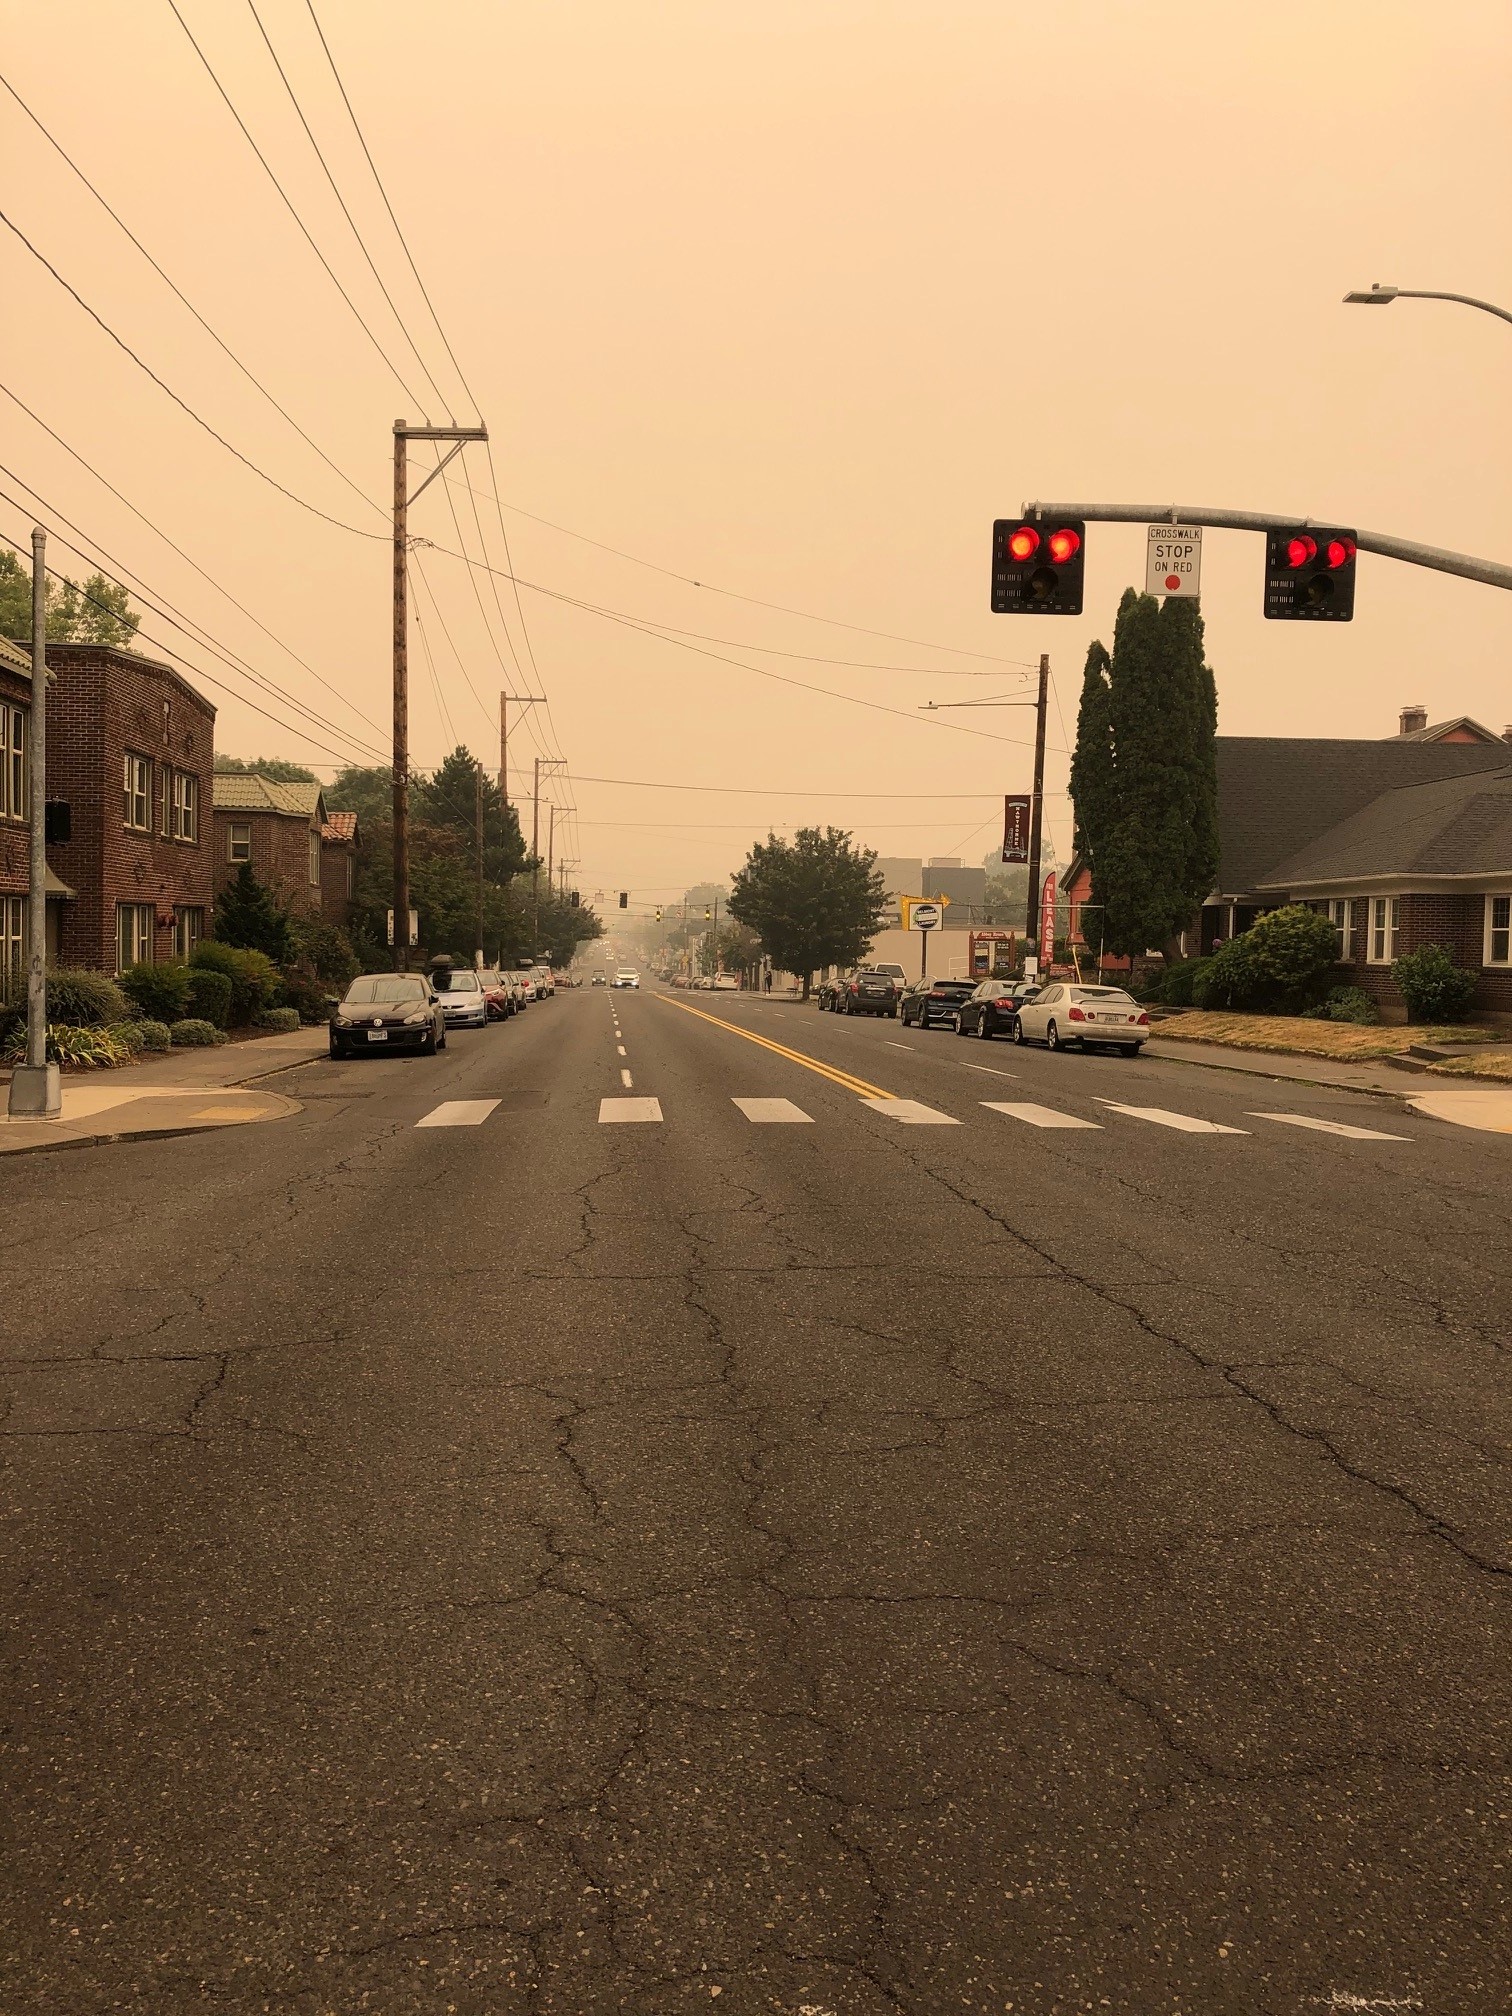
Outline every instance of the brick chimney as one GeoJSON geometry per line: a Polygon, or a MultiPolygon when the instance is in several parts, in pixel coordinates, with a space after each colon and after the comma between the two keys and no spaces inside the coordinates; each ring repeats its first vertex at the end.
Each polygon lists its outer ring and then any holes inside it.
{"type": "Polygon", "coordinates": [[[1409,704],[1401,709],[1399,734],[1404,737],[1424,730],[1428,724],[1426,708],[1420,704],[1409,704]]]}
{"type": "Polygon", "coordinates": [[[1502,738],[1505,742],[1512,744],[1512,724],[1508,724],[1504,726],[1502,738]]]}

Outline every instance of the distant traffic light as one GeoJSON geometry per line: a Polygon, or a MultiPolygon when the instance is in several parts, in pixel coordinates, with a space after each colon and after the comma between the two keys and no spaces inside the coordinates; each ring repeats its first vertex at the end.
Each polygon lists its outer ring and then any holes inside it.
{"type": "Polygon", "coordinates": [[[570,893],[570,906],[575,908],[580,906],[580,893],[577,889],[573,889],[570,893]]]}
{"type": "Polygon", "coordinates": [[[993,529],[991,612],[1078,615],[1082,612],[1085,557],[1085,521],[1028,519],[995,521],[993,529]]]}
{"type": "Polygon", "coordinates": [[[1263,615],[1268,620],[1350,621],[1353,615],[1357,546],[1353,529],[1301,526],[1270,531],[1267,535],[1266,567],[1263,615]]]}
{"type": "Polygon", "coordinates": [[[618,895],[618,907],[622,909],[628,908],[628,892],[621,890],[618,895]]]}
{"type": "Polygon", "coordinates": [[[655,913],[655,920],[658,925],[663,921],[663,911],[662,906],[656,906],[655,913]]]}
{"type": "Polygon", "coordinates": [[[712,919],[712,910],[710,905],[706,904],[704,912],[706,922],[712,919]]]}

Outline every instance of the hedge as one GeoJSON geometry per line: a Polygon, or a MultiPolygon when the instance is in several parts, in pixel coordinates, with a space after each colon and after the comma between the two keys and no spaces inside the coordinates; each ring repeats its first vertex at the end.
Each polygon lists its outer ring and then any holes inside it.
{"type": "Polygon", "coordinates": [[[189,970],[187,1012],[195,1018],[207,1021],[217,1028],[224,1029],[229,1025],[235,990],[233,980],[226,974],[213,968],[197,968],[189,970]]]}
{"type": "Polygon", "coordinates": [[[132,1006],[142,1017],[172,1023],[189,1011],[190,983],[188,968],[176,963],[155,964],[139,963],[126,969],[121,978],[121,989],[132,1006]]]}

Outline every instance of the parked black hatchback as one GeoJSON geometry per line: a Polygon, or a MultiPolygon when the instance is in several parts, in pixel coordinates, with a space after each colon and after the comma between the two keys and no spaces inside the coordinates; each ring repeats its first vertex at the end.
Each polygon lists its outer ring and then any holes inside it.
{"type": "Polygon", "coordinates": [[[938,979],[932,980],[926,978],[915,984],[903,1000],[900,1019],[904,1025],[915,1023],[924,1029],[949,1025],[953,1026],[956,1012],[974,991],[974,983],[969,980],[938,979]]]}
{"type": "Polygon", "coordinates": [[[345,1057],[361,1051],[376,1053],[405,1049],[432,1055],[446,1044],[445,1026],[438,996],[422,975],[382,973],[362,975],[354,980],[332,1016],[328,1040],[331,1058],[345,1057]]]}
{"type": "Polygon", "coordinates": [[[988,1039],[997,1035],[1011,1036],[1017,1019],[1019,1005],[1025,1000],[1033,998],[1038,991],[1034,983],[1004,979],[988,979],[979,983],[975,990],[956,1012],[955,1026],[959,1035],[988,1039]]]}

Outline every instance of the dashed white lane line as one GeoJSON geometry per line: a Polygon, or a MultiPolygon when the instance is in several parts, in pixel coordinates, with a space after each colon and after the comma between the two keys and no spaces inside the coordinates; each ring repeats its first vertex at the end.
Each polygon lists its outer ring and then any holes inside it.
{"type": "Polygon", "coordinates": [[[955,1061],[964,1068],[1012,1079],[1016,1079],[1020,1074],[1011,1073],[996,1067],[991,1067],[959,1059],[955,1061]]]}
{"type": "Polygon", "coordinates": [[[622,1044],[617,1045],[617,1054],[622,1057],[626,1057],[627,1053],[625,1046],[622,1044]]]}
{"type": "Polygon", "coordinates": [[[916,1050],[921,1046],[916,1044],[899,1042],[892,1039],[884,1039],[888,1047],[911,1051],[916,1050]]]}
{"type": "Polygon", "coordinates": [[[1113,1111],[1178,1131],[1194,1133],[1245,1136],[1249,1132],[1166,1109],[1127,1105],[1100,1098],[1098,1102],[1113,1111]]]}
{"type": "Polygon", "coordinates": [[[1045,1129],[1085,1129],[1102,1132],[1100,1124],[1029,1102],[989,1102],[981,1102],[988,1109],[1001,1113],[1035,1127],[1045,1129]]]}
{"type": "Polygon", "coordinates": [[[628,1069],[622,1069],[620,1073],[622,1084],[626,1089],[631,1089],[633,1082],[631,1074],[628,1069]]]}
{"type": "Polygon", "coordinates": [[[787,1099],[770,1097],[756,1098],[737,1098],[732,1101],[748,1120],[757,1124],[812,1124],[812,1117],[787,1099]]]}
{"type": "Polygon", "coordinates": [[[1245,1117],[1253,1117],[1357,1140],[1408,1141],[1413,1138],[1327,1120],[1307,1115],[1278,1111],[1251,1112],[1245,1117]]]}
{"type": "Polygon", "coordinates": [[[905,1125],[957,1125],[961,1123],[954,1117],[930,1108],[918,1101],[898,1098],[864,1098],[861,1103],[869,1108],[905,1125]]]}
{"type": "Polygon", "coordinates": [[[623,1122],[662,1122],[663,1116],[659,1101],[656,1097],[611,1098],[601,1098],[599,1116],[600,1124],[623,1122]]]}
{"type": "Polygon", "coordinates": [[[417,1127],[480,1126],[500,1103],[496,1098],[483,1100],[465,1100],[444,1102],[416,1122],[417,1127]]]}

